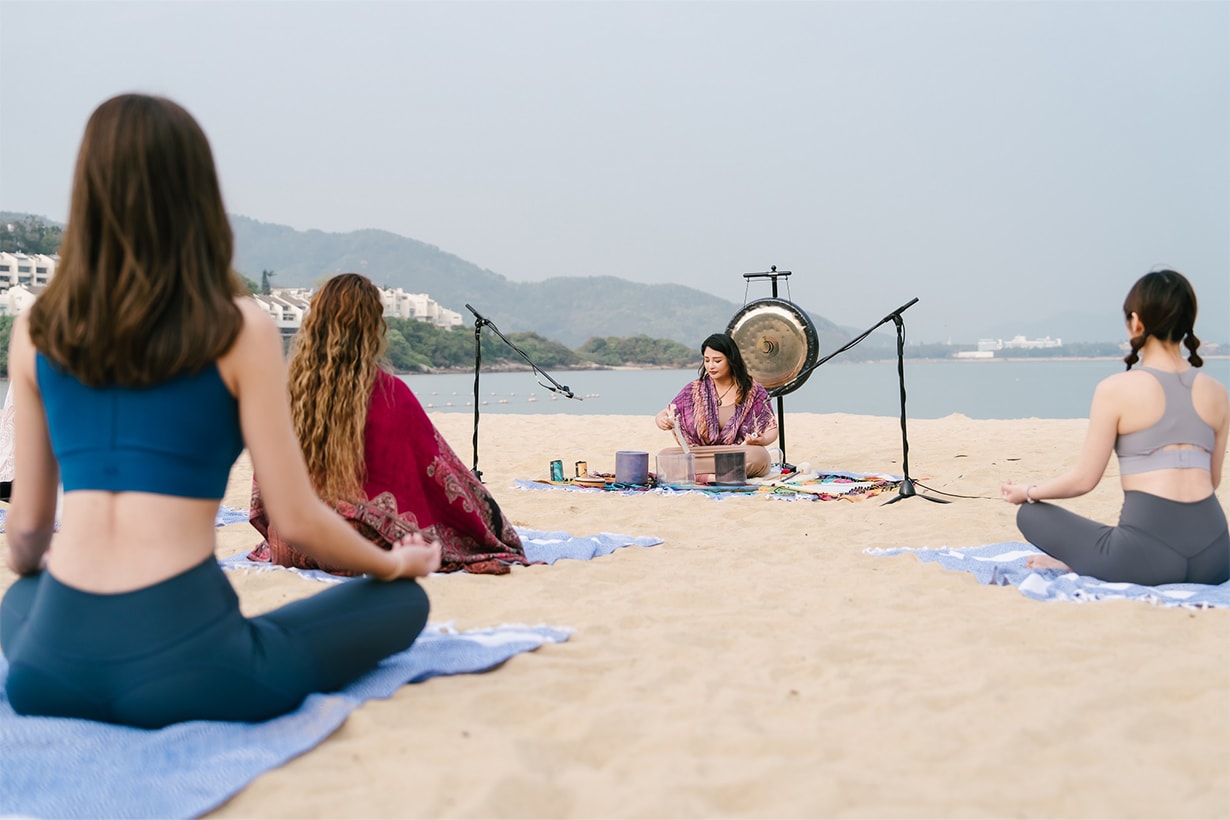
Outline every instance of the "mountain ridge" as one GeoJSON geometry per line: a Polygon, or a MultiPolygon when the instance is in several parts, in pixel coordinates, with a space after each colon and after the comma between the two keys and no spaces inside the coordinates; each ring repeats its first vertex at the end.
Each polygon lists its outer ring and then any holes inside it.
{"type": "MultiPolygon", "coordinates": [[[[635,283],[612,276],[584,277],[555,277],[537,282],[515,282],[427,243],[375,228],[335,234],[266,223],[241,215],[231,215],[236,241],[235,266],[241,273],[256,281],[264,270],[274,270],[274,287],[310,287],[342,271],[363,273],[379,286],[428,293],[436,302],[467,317],[467,303],[506,332],[532,331],[575,348],[591,337],[648,335],[696,347],[708,334],[723,330],[743,306],[684,285],[635,283]]],[[[819,337],[821,349],[836,349],[851,336],[828,319],[807,311],[819,337]]]]}

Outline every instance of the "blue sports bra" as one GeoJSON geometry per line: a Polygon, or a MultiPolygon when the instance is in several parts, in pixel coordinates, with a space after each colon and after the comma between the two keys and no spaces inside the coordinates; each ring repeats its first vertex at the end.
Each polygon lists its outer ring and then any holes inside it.
{"type": "Polygon", "coordinates": [[[1115,450],[1118,457],[1121,476],[1163,469],[1184,468],[1209,470],[1211,466],[1211,455],[1215,442],[1215,431],[1197,414],[1192,401],[1192,389],[1197,373],[1194,367],[1178,373],[1142,367],[1159,381],[1164,391],[1165,405],[1162,417],[1154,425],[1132,433],[1117,436],[1115,450]],[[1162,449],[1172,445],[1194,445],[1183,449],[1162,449]]]}
{"type": "Polygon", "coordinates": [[[239,423],[238,404],[225,385],[214,363],[195,374],[181,374],[155,386],[135,388],[112,386],[97,388],[87,386],[37,353],[36,373],[46,415],[52,449],[58,461],[64,490],[136,491],[183,497],[217,500],[223,497],[231,468],[244,446],[239,423]]]}

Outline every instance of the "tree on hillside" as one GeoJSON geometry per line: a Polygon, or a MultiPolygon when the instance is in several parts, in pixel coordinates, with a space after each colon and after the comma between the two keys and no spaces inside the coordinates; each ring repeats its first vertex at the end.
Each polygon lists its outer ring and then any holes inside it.
{"type": "Polygon", "coordinates": [[[51,224],[39,217],[31,215],[19,220],[0,225],[0,251],[19,253],[53,255],[58,253],[63,238],[63,230],[60,226],[51,224]]]}
{"type": "Polygon", "coordinates": [[[0,317],[0,370],[5,378],[8,378],[7,358],[12,325],[13,327],[14,317],[10,315],[4,315],[0,317]]]}
{"type": "MultiPolygon", "coordinates": [[[[575,352],[558,342],[545,338],[535,332],[508,333],[509,340],[515,344],[537,365],[544,368],[550,368],[574,366],[586,361],[575,352]]],[[[509,350],[501,357],[513,362],[525,362],[515,351],[509,350]]]]}
{"type": "Polygon", "coordinates": [[[274,271],[263,269],[261,274],[260,293],[262,295],[270,295],[272,291],[272,286],[271,281],[275,275],[274,271]]]}
{"type": "Polygon", "coordinates": [[[247,290],[247,295],[254,295],[258,293],[259,289],[259,285],[253,280],[240,273],[236,272],[236,274],[244,286],[247,290]]]}
{"type": "Polygon", "coordinates": [[[666,367],[685,367],[695,364],[699,355],[689,347],[670,339],[656,339],[642,334],[631,337],[591,337],[578,348],[578,353],[598,363],[612,366],[630,364],[666,367]]]}

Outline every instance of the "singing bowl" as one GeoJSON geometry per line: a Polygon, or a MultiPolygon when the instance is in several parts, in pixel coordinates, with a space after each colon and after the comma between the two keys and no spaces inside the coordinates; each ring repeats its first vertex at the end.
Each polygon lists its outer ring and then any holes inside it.
{"type": "Polygon", "coordinates": [[[736,342],[750,374],[758,382],[775,395],[783,395],[800,388],[806,381],[819,355],[819,339],[815,327],[807,313],[790,301],[776,298],[766,298],[750,302],[737,312],[728,325],[727,332],[736,342]]]}

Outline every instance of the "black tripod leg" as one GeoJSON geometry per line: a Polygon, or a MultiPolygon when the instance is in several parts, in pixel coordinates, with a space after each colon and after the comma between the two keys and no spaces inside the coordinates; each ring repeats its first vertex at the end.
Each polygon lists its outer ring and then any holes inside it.
{"type": "Polygon", "coordinates": [[[482,319],[476,319],[474,332],[475,340],[474,393],[474,412],[473,435],[473,466],[472,470],[478,481],[482,482],[482,474],[478,467],[478,448],[479,432],[478,434],[480,408],[479,395],[479,379],[481,359],[481,337],[482,319]]]}
{"type": "Polygon", "coordinates": [[[904,375],[904,323],[900,314],[893,314],[892,318],[896,327],[897,337],[897,358],[899,381],[900,405],[900,422],[902,437],[903,465],[903,480],[896,496],[886,501],[883,505],[891,504],[905,498],[918,497],[937,503],[949,503],[949,500],[918,494],[909,473],[908,456],[909,445],[907,436],[906,395],[904,375]]]}

